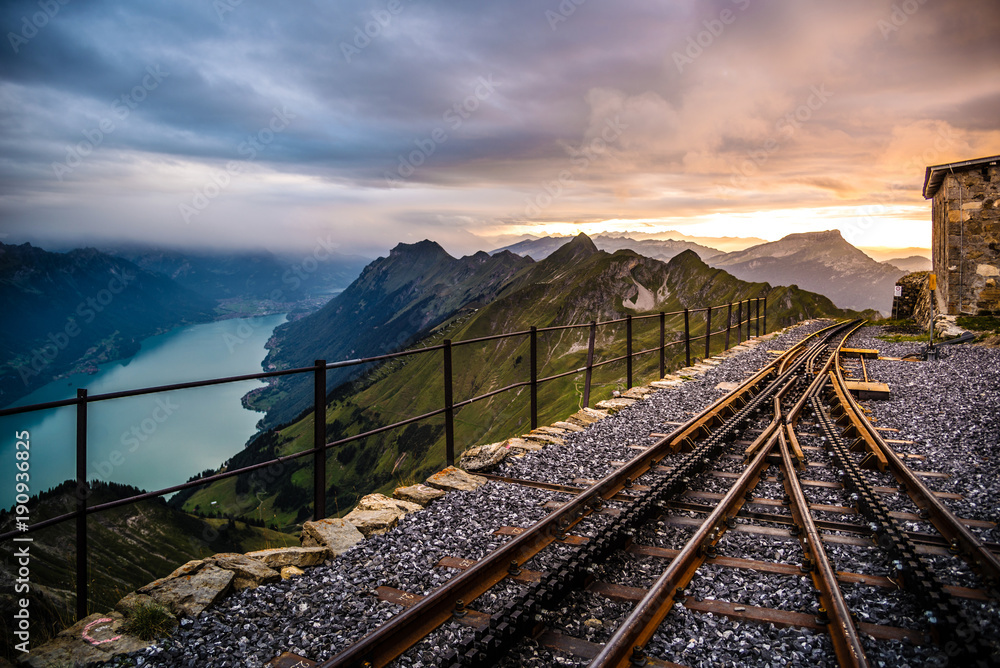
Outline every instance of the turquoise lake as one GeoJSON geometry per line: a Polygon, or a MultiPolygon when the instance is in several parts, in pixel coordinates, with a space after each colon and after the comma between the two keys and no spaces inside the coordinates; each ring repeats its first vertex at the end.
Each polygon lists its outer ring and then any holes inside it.
{"type": "MultiPolygon", "coordinates": [[[[256,424],[263,414],[243,409],[240,398],[252,389],[263,386],[261,381],[242,382],[92,403],[88,409],[88,479],[124,483],[151,490],[179,484],[205,469],[215,469],[243,447],[256,430],[256,424]]],[[[76,388],[86,388],[91,395],[213,378],[258,373],[266,353],[265,344],[276,326],[286,321],[285,314],[227,320],[183,327],[143,340],[140,351],[130,359],[103,365],[95,375],[79,374],[49,384],[12,405],[21,406],[76,397],[76,388]]],[[[16,432],[28,431],[30,435],[30,489],[33,494],[75,477],[76,408],[70,407],[0,418],[0,507],[10,508],[14,501],[16,432]]]]}

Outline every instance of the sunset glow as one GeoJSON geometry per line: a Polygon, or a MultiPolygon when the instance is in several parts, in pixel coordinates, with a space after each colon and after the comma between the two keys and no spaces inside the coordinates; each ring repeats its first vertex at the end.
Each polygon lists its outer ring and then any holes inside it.
{"type": "Polygon", "coordinates": [[[704,2],[508,2],[479,6],[442,2],[348,3],[298,4],[286,7],[246,2],[62,3],[42,27],[25,28],[38,3],[18,0],[0,10],[7,40],[0,56],[1,233],[6,243],[27,241],[63,247],[138,242],[186,246],[244,246],[297,249],[333,234],[346,251],[379,255],[400,241],[435,239],[456,255],[494,247],[519,235],[676,230],[687,235],[744,236],[773,240],[792,232],[835,229],[860,246],[929,247],[930,208],[920,195],[925,166],[1000,153],[1000,11],[993,2],[778,2],[735,0],[704,2]]]}

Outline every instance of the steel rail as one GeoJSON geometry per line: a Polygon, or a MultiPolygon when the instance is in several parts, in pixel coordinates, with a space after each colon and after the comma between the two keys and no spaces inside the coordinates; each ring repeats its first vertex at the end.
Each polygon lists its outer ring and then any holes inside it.
{"type": "MultiPolygon", "coordinates": [[[[625,668],[631,665],[642,665],[645,661],[642,649],[649,641],[672,607],[678,592],[686,586],[705,559],[706,546],[716,542],[727,527],[726,519],[735,516],[746,501],[746,494],[759,483],[763,471],[768,464],[768,457],[783,433],[779,428],[782,422],[781,397],[795,382],[795,370],[799,361],[805,362],[800,353],[807,340],[825,331],[825,340],[814,344],[813,348],[817,350],[826,345],[828,340],[849,324],[839,323],[803,339],[764,369],[771,371],[779,368],[785,370],[768,386],[777,390],[773,396],[774,418],[763,433],[747,451],[748,456],[756,448],[753,458],[734,484],[636,607],[590,664],[590,668],[625,668]]],[[[765,390],[762,395],[771,395],[765,390]]]]}
{"type": "Polygon", "coordinates": [[[772,373],[783,358],[777,358],[726,396],[722,397],[618,469],[588,488],[467,570],[453,578],[415,605],[400,613],[371,633],[319,666],[323,668],[366,666],[380,667],[389,663],[452,616],[457,605],[470,603],[552,542],[557,540],[584,517],[620,492],[671,452],[671,444],[708,412],[716,410],[733,397],[754,392],[762,380],[772,373]]]}
{"type": "Polygon", "coordinates": [[[973,532],[962,523],[959,519],[913,472],[884,440],[865,415],[847,389],[838,361],[830,373],[831,380],[841,391],[838,395],[846,402],[845,409],[853,413],[868,437],[880,451],[889,468],[918,508],[929,513],[929,519],[938,531],[956,548],[978,566],[983,576],[994,586],[1000,585],[1000,559],[985,546],[973,532]]]}
{"type": "Polygon", "coordinates": [[[688,541],[635,608],[590,664],[590,668],[626,668],[630,665],[641,665],[641,648],[646,645],[670,610],[678,594],[689,582],[705,559],[707,546],[715,544],[727,528],[726,520],[745,502],[746,493],[757,485],[778,436],[776,431],[766,446],[759,451],[724,497],[688,541]]]}
{"type": "Polygon", "coordinates": [[[810,575],[819,594],[822,607],[833,616],[827,625],[840,668],[863,668],[869,665],[856,628],[839,586],[835,571],[826,552],[821,535],[813,519],[793,462],[788,441],[795,436],[793,427],[786,423],[779,433],[779,446],[784,472],[783,483],[790,500],[790,509],[799,527],[804,530],[804,535],[800,537],[805,557],[805,565],[810,568],[810,575]]]}

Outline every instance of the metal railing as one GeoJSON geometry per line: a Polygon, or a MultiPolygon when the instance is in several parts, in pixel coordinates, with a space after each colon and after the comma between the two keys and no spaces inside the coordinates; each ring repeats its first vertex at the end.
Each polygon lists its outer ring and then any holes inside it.
{"type": "Polygon", "coordinates": [[[86,617],[88,604],[88,569],[87,516],[96,513],[205,485],[312,455],[314,472],[313,517],[318,520],[326,516],[326,455],[328,450],[440,415],[445,417],[446,461],[450,465],[454,464],[455,446],[454,416],[457,410],[480,400],[523,387],[530,387],[530,422],[532,430],[538,427],[538,388],[541,384],[581,373],[585,374],[583,405],[589,407],[593,370],[625,360],[627,388],[633,387],[633,358],[659,352],[659,377],[666,376],[666,348],[684,344],[686,366],[691,366],[691,344],[704,339],[705,357],[709,357],[713,337],[724,336],[724,349],[729,349],[733,334],[737,343],[766,331],[766,296],[720,305],[667,313],[663,312],[583,324],[543,327],[458,341],[444,340],[441,344],[371,357],[329,363],[317,359],[312,366],[90,395],[86,389],[78,389],[76,398],[0,410],[1,417],[72,406],[76,406],[76,510],[1,534],[0,540],[8,541],[22,535],[71,520],[76,521],[76,608],[78,620],[86,617]],[[185,483],[95,505],[87,505],[91,493],[86,474],[88,445],[87,438],[88,406],[95,403],[130,397],[252,380],[261,380],[307,373],[314,375],[314,436],[312,448],[259,463],[191,480],[185,483]],[[327,370],[363,365],[430,353],[442,350],[443,366],[444,404],[441,408],[331,442],[326,442],[327,370]],[[452,352],[456,347],[526,336],[529,344],[530,380],[515,383],[456,403],[453,394],[452,352]],[[539,333],[574,330],[589,328],[588,349],[585,366],[538,378],[537,338],[539,333]],[[597,328],[621,323],[626,325],[626,355],[594,362],[597,328]],[[659,318],[659,346],[633,352],[633,322],[659,318]],[[683,338],[666,342],[666,318],[682,315],[684,325],[683,338]],[[705,334],[691,337],[691,314],[705,313],[705,334]],[[712,311],[726,309],[726,327],[711,332],[712,311]]]}

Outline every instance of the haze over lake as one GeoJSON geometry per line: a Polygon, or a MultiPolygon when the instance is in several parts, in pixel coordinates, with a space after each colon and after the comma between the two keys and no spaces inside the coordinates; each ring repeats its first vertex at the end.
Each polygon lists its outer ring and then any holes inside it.
{"type": "MultiPolygon", "coordinates": [[[[238,451],[254,433],[261,414],[242,408],[241,396],[264,384],[256,380],[202,388],[190,389],[90,404],[88,415],[88,479],[125,483],[149,490],[180,484],[204,469],[214,469],[238,451]]],[[[13,404],[19,406],[75,397],[77,387],[87,388],[90,395],[145,387],[259,372],[266,350],[264,346],[276,326],[286,321],[285,314],[235,319],[183,327],[146,339],[135,357],[102,366],[96,375],[79,374],[51,383],[13,404]]],[[[30,431],[30,493],[35,494],[75,477],[75,406],[65,408],[0,418],[0,462],[6,462],[13,482],[15,432],[30,431]]],[[[15,499],[13,483],[0,486],[0,506],[9,508],[15,499]]]]}

